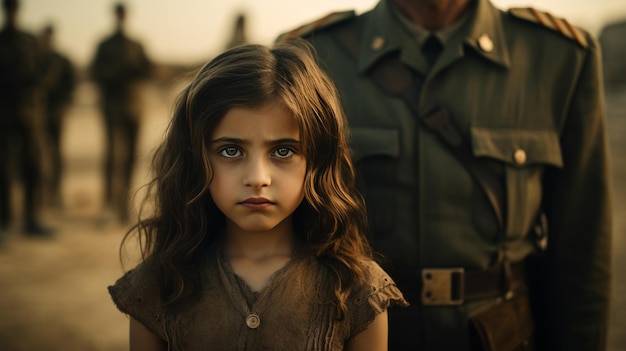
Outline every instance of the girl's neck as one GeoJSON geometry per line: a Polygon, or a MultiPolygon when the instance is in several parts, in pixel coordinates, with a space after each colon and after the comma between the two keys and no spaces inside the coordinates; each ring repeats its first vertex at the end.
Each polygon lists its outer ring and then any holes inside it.
{"type": "Polygon", "coordinates": [[[293,232],[290,230],[282,230],[276,227],[274,230],[262,232],[249,232],[241,230],[237,228],[228,228],[226,237],[225,248],[226,257],[230,259],[237,258],[243,258],[258,261],[278,256],[291,257],[294,249],[294,243],[293,232]]]}
{"type": "Polygon", "coordinates": [[[250,232],[227,227],[227,232],[225,246],[225,255],[231,266],[235,274],[245,281],[252,291],[257,292],[261,291],[269,282],[274,273],[285,266],[291,260],[294,249],[294,242],[293,233],[290,222],[288,226],[281,226],[289,230],[275,228],[271,231],[259,232],[250,232]]]}

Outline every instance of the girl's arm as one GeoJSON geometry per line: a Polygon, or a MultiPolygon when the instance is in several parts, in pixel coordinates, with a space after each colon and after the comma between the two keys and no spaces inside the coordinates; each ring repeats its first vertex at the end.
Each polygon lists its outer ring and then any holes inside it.
{"type": "Polygon", "coordinates": [[[158,338],[144,326],[144,325],[132,318],[130,318],[130,329],[129,333],[130,345],[130,351],[163,351],[167,350],[167,346],[162,340],[158,338]]]}
{"type": "Polygon", "coordinates": [[[363,331],[348,341],[346,347],[346,351],[388,351],[388,318],[387,311],[384,311],[376,316],[373,322],[363,331]]]}

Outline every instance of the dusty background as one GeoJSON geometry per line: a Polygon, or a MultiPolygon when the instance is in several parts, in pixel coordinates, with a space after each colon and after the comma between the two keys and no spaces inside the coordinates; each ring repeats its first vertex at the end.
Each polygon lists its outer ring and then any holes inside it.
{"type": "MultiPolygon", "coordinates": [[[[67,169],[63,185],[63,210],[48,208],[43,213],[44,221],[56,229],[54,238],[37,240],[23,237],[15,227],[5,234],[5,241],[0,247],[0,351],[51,350],[100,350],[115,351],[127,349],[127,318],[116,310],[105,289],[123,272],[118,257],[118,247],[126,228],[111,222],[102,225],[100,164],[103,139],[93,86],[84,81],[75,97],[75,103],[68,112],[65,129],[64,154],[67,169]]],[[[626,138],[626,91],[608,93],[609,123],[614,162],[615,196],[615,235],[614,244],[615,278],[610,337],[610,351],[626,351],[626,242],[624,235],[626,228],[624,217],[626,206],[626,138]]],[[[177,85],[165,87],[151,85],[147,87],[145,97],[147,107],[140,136],[140,154],[135,181],[137,187],[145,182],[147,165],[152,150],[162,135],[175,93],[181,88],[177,85]]]]}
{"type": "MultiPolygon", "coordinates": [[[[63,208],[46,208],[42,213],[43,222],[56,230],[54,238],[34,239],[23,236],[16,224],[5,236],[4,242],[0,246],[0,351],[47,350],[127,350],[127,318],[116,310],[106,290],[123,272],[118,253],[120,242],[127,228],[111,219],[102,210],[102,188],[101,163],[104,140],[94,85],[84,80],[79,86],[66,118],[63,148],[66,170],[62,186],[63,208]]],[[[144,97],[146,107],[139,138],[139,155],[134,178],[135,189],[146,182],[149,159],[164,130],[175,95],[181,88],[175,84],[164,87],[156,84],[146,85],[144,97]]],[[[19,186],[15,192],[19,199],[19,186]]]]}

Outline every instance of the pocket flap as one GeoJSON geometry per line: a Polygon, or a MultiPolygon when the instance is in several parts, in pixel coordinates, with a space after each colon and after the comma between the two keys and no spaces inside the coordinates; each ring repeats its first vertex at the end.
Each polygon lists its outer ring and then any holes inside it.
{"type": "Polygon", "coordinates": [[[524,166],[534,164],[548,164],[559,168],[563,167],[563,163],[558,134],[554,131],[550,130],[528,130],[508,128],[497,128],[471,127],[472,146],[474,155],[478,157],[489,157],[517,166],[524,166]]]}
{"type": "Polygon", "coordinates": [[[355,127],[350,130],[351,138],[351,145],[354,153],[354,157],[356,161],[373,156],[389,156],[395,158],[399,155],[399,131],[395,129],[367,128],[361,127],[355,127]]]}

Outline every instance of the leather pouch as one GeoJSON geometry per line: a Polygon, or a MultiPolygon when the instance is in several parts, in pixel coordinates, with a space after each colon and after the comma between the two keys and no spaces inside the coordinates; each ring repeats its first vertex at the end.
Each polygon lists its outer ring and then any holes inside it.
{"type": "Polygon", "coordinates": [[[535,327],[530,308],[529,299],[527,294],[519,294],[510,299],[499,301],[470,315],[469,319],[470,325],[479,344],[482,345],[482,350],[491,351],[533,350],[533,338],[535,327]]]}

